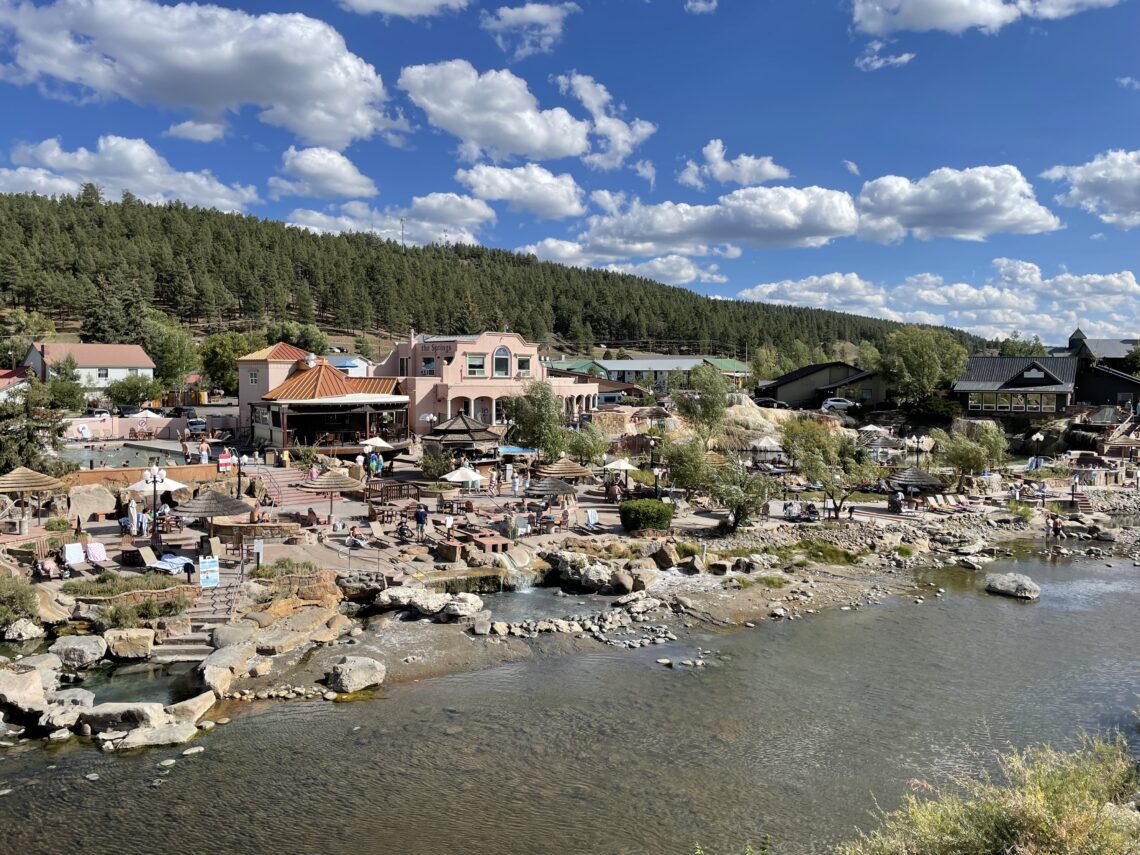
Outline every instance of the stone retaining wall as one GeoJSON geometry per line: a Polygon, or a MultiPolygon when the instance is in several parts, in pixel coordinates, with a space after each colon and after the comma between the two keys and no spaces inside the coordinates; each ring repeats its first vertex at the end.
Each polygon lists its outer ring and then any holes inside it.
{"type": "Polygon", "coordinates": [[[192,607],[200,597],[202,589],[197,585],[179,585],[163,589],[131,591],[108,597],[101,597],[88,595],[74,597],[77,601],[102,607],[108,607],[116,605],[135,606],[149,599],[159,604],[168,602],[176,598],[180,594],[188,599],[192,607]]]}

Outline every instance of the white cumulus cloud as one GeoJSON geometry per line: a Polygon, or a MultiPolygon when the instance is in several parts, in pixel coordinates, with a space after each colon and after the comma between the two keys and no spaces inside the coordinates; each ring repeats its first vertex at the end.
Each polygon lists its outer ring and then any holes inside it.
{"type": "Polygon", "coordinates": [[[1036,200],[1032,186],[1012,164],[963,169],[939,168],[917,182],[898,176],[887,176],[865,183],[858,200],[860,215],[860,237],[885,243],[898,240],[909,234],[924,240],[937,236],[979,241],[995,233],[1036,234],[1062,228],[1059,219],[1036,200]]]}
{"type": "Polygon", "coordinates": [[[1103,222],[1124,229],[1140,226],[1140,151],[1111,150],[1097,156],[1085,164],[1074,166],[1055,166],[1043,173],[1043,177],[1050,180],[1066,182],[1070,189],[1056,198],[1059,203],[1068,206],[1077,206],[1095,215],[1103,222]]]}
{"type": "Polygon", "coordinates": [[[545,219],[557,219],[581,215],[586,211],[582,201],[583,192],[570,174],[555,175],[541,166],[530,164],[514,169],[481,164],[467,170],[461,169],[455,175],[456,180],[469,188],[478,199],[507,201],[511,211],[525,211],[545,219]]]}
{"type": "Polygon", "coordinates": [[[159,204],[174,200],[225,211],[241,211],[260,200],[255,187],[221,182],[208,170],[182,172],[175,169],[144,140],[108,135],[99,138],[95,151],[80,147],[72,152],[64,150],[59,139],[49,139],[38,143],[16,146],[10,158],[20,169],[0,171],[0,192],[74,193],[84,183],[95,183],[109,196],[116,197],[127,189],[144,201],[159,204]]]}
{"type": "Polygon", "coordinates": [[[652,161],[644,159],[633,163],[631,167],[635,173],[649,184],[651,190],[655,187],[656,177],[656,168],[652,161]]]}
{"type": "Polygon", "coordinates": [[[718,0],[685,0],[684,11],[694,14],[708,14],[716,11],[718,4],[718,0]]]}
{"type": "Polygon", "coordinates": [[[737,293],[737,299],[793,305],[809,306],[839,311],[902,319],[894,311],[888,310],[889,294],[882,286],[863,279],[855,273],[835,273],[811,276],[796,280],[785,280],[757,285],[737,293]]]}
{"type": "Polygon", "coordinates": [[[970,29],[978,29],[987,33],[994,33],[1023,17],[1032,19],[1055,20],[1092,9],[1115,6],[1120,0],[853,0],[853,22],[858,30],[873,35],[883,35],[899,31],[927,31],[936,30],[959,34],[970,29]]]}
{"type": "Polygon", "coordinates": [[[1121,88],[1135,90],[1140,90],[1140,80],[1130,76],[1118,77],[1116,81],[1121,88]]]}
{"type": "Polygon", "coordinates": [[[718,272],[718,265],[712,264],[702,267],[686,257],[674,254],[651,259],[643,263],[633,264],[607,264],[605,269],[617,272],[626,273],[650,279],[671,285],[686,285],[698,281],[702,283],[724,283],[728,278],[718,272]]]}
{"type": "Polygon", "coordinates": [[[775,163],[771,156],[757,157],[743,153],[730,161],[726,157],[726,147],[721,139],[711,139],[702,150],[704,161],[703,165],[689,159],[684,169],[678,176],[678,183],[698,189],[704,189],[706,177],[722,184],[733,183],[745,186],[753,186],[790,177],[790,171],[775,163]]]}
{"type": "Polygon", "coordinates": [[[388,16],[411,18],[435,16],[451,10],[461,10],[467,7],[469,0],[340,0],[339,4],[346,10],[362,14],[376,13],[388,16]]]}
{"type": "Polygon", "coordinates": [[[843,164],[846,170],[851,174],[855,176],[860,176],[860,168],[856,163],[850,160],[844,160],[843,164]]]}
{"type": "Polygon", "coordinates": [[[500,7],[494,13],[484,10],[481,14],[481,28],[491,34],[501,50],[512,55],[512,59],[516,61],[537,53],[550,53],[562,37],[566,19],[569,15],[582,11],[574,1],[552,4],[529,2],[519,7],[500,7]]]}
{"type": "Polygon", "coordinates": [[[593,120],[592,133],[599,138],[600,151],[593,152],[582,158],[585,164],[593,169],[610,170],[619,168],[638,146],[656,132],[657,125],[641,118],[626,122],[617,115],[621,110],[614,105],[612,97],[606,87],[588,75],[572,72],[555,78],[562,92],[571,94],[580,101],[590,114],[593,120]]]}
{"type": "Polygon", "coordinates": [[[466,60],[459,59],[434,64],[409,66],[400,73],[399,85],[426,115],[430,124],[454,135],[462,141],[461,152],[468,160],[475,160],[483,152],[495,159],[518,155],[537,160],[581,155],[588,150],[589,123],[575,118],[563,108],[540,110],[537,101],[524,80],[506,70],[492,70],[481,74],[466,60]]]}
{"type": "Polygon", "coordinates": [[[207,4],[164,5],[148,0],[59,0],[44,5],[0,0],[0,43],[7,42],[8,63],[0,66],[0,79],[19,84],[39,84],[43,90],[80,99],[124,98],[134,103],[192,110],[198,123],[219,124],[225,114],[251,104],[259,108],[262,122],[287,129],[306,142],[338,148],[380,132],[396,132],[404,125],[382,113],[387,97],[380,77],[372,66],[348,50],[342,36],[328,24],[300,14],[252,14],[207,4]]]}
{"type": "Polygon", "coordinates": [[[379,192],[372,180],[360,172],[350,160],[339,152],[326,148],[316,147],[299,150],[291,146],[283,153],[281,171],[295,181],[276,176],[270,177],[268,181],[272,197],[295,196],[329,199],[344,197],[373,197],[379,192]]]}
{"type": "Polygon", "coordinates": [[[163,135],[201,142],[212,142],[222,138],[225,134],[226,126],[221,122],[215,122],[187,120],[170,126],[163,135]]]}
{"type": "Polygon", "coordinates": [[[368,232],[389,240],[420,245],[432,243],[478,243],[477,234],[481,227],[495,219],[495,212],[483,201],[452,193],[432,193],[422,197],[415,197],[408,208],[374,209],[364,202],[354,201],[342,204],[329,211],[298,209],[291,212],[288,218],[290,224],[321,233],[368,232]]]}

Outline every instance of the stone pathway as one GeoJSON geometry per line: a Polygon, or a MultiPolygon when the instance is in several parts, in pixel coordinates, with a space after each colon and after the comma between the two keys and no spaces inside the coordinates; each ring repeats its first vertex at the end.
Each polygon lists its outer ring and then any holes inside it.
{"type": "Polygon", "coordinates": [[[181,635],[171,636],[154,645],[152,661],[161,664],[173,662],[195,662],[203,660],[213,652],[210,640],[214,627],[230,622],[237,598],[240,592],[240,583],[237,568],[228,568],[221,572],[220,586],[213,588],[203,589],[198,601],[186,614],[190,622],[190,631],[181,635]]]}

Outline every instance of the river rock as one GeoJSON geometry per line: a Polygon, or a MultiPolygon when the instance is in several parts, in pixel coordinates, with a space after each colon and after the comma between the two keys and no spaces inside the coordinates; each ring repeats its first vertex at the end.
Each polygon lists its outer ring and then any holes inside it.
{"type": "Polygon", "coordinates": [[[683,561],[677,565],[677,569],[682,573],[689,575],[694,575],[706,572],[705,564],[699,556],[693,555],[683,561]]]}
{"type": "Polygon", "coordinates": [[[632,574],[625,570],[619,570],[612,573],[610,585],[616,593],[623,594],[633,593],[634,589],[634,579],[632,574]]]}
{"type": "Polygon", "coordinates": [[[7,641],[24,641],[33,640],[44,637],[45,631],[39,624],[27,618],[19,618],[5,628],[3,638],[7,641]]]}
{"type": "Polygon", "coordinates": [[[120,659],[144,659],[149,657],[154,643],[155,633],[154,629],[140,628],[110,629],[104,633],[103,638],[112,657],[120,659]]]}
{"type": "Polygon", "coordinates": [[[633,580],[633,591],[635,592],[647,590],[658,578],[658,571],[650,567],[634,568],[631,572],[633,580]]]}
{"type": "Polygon", "coordinates": [[[441,593],[426,589],[422,589],[415,592],[409,601],[408,605],[424,615],[429,616],[437,614],[443,610],[451,601],[451,596],[445,593],[441,593]]]}
{"type": "Polygon", "coordinates": [[[1096,538],[1098,541],[1109,542],[1115,542],[1117,539],[1117,535],[1115,531],[1111,530],[1102,530],[1096,533],[1096,538]]]}
{"type": "Polygon", "coordinates": [[[506,622],[500,621],[494,621],[491,626],[491,633],[497,636],[507,636],[509,632],[509,626],[506,622]]]}
{"type": "Polygon", "coordinates": [[[708,572],[713,575],[725,576],[732,567],[732,563],[727,560],[716,560],[709,563],[708,568],[708,572]]]}
{"type": "Polygon", "coordinates": [[[481,619],[474,622],[472,626],[472,633],[478,636],[486,636],[491,633],[492,625],[491,621],[486,619],[481,619]]]}
{"type": "Polygon", "coordinates": [[[0,704],[9,706],[25,712],[43,711],[47,704],[43,683],[36,669],[18,670],[8,667],[0,667],[0,704]]]}
{"type": "Polygon", "coordinates": [[[658,568],[663,570],[676,566],[680,563],[680,557],[675,546],[672,544],[666,543],[651,556],[658,568]]]}
{"type": "Polygon", "coordinates": [[[483,609],[483,600],[473,593],[460,593],[453,596],[443,609],[443,614],[450,618],[456,618],[467,617],[475,614],[483,609]]]}
{"type": "Polygon", "coordinates": [[[90,726],[93,732],[141,727],[146,728],[154,728],[167,725],[170,721],[162,703],[144,702],[136,703],[107,703],[99,704],[85,710],[80,714],[79,721],[90,726]]]}
{"type": "Polygon", "coordinates": [[[55,691],[47,697],[50,704],[64,706],[70,706],[85,709],[93,708],[95,695],[91,691],[80,688],[72,688],[55,691]]]}
{"type": "Polygon", "coordinates": [[[198,664],[198,672],[204,685],[219,696],[228,691],[235,677],[244,677],[248,675],[248,663],[254,652],[254,645],[250,643],[233,645],[216,651],[198,664]]]}
{"type": "Polygon", "coordinates": [[[185,722],[196,723],[212,708],[216,701],[216,697],[212,691],[207,691],[196,696],[164,708],[176,724],[185,722]]]}
{"type": "Polygon", "coordinates": [[[643,558],[636,558],[628,560],[625,565],[625,569],[632,572],[639,570],[654,570],[658,569],[657,565],[653,558],[645,557],[643,558]]]}
{"type": "Polygon", "coordinates": [[[253,639],[256,630],[255,626],[247,622],[223,624],[214,628],[211,638],[212,647],[219,649],[249,642],[253,639]]]}
{"type": "Polygon", "coordinates": [[[383,664],[369,657],[359,656],[344,656],[326,676],[326,682],[332,691],[344,693],[351,693],[382,684],[386,676],[386,669],[383,664]]]}
{"type": "Polygon", "coordinates": [[[65,666],[78,669],[87,667],[100,661],[107,654],[107,644],[101,636],[68,636],[59,639],[50,646],[49,651],[59,656],[65,666]]]}
{"type": "Polygon", "coordinates": [[[17,664],[22,668],[34,668],[38,673],[46,693],[54,692],[60,685],[60,671],[62,664],[60,657],[52,653],[43,653],[22,658],[17,664]]]}
{"type": "Polygon", "coordinates": [[[993,594],[1028,600],[1037,600],[1040,596],[1040,587],[1027,576],[1020,574],[1009,573],[1005,574],[988,574],[985,581],[985,590],[993,594]]]}
{"type": "Polygon", "coordinates": [[[128,733],[115,747],[119,750],[126,750],[143,747],[153,747],[180,744],[189,741],[199,732],[197,726],[191,722],[174,723],[155,727],[139,727],[128,733]]]}

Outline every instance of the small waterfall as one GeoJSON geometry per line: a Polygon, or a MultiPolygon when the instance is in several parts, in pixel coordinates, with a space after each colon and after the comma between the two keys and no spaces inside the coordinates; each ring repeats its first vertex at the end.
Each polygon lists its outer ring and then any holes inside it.
{"type": "Polygon", "coordinates": [[[502,583],[502,591],[522,591],[535,587],[535,573],[518,567],[512,558],[507,553],[498,553],[496,557],[496,562],[501,570],[500,578],[502,583]]]}

